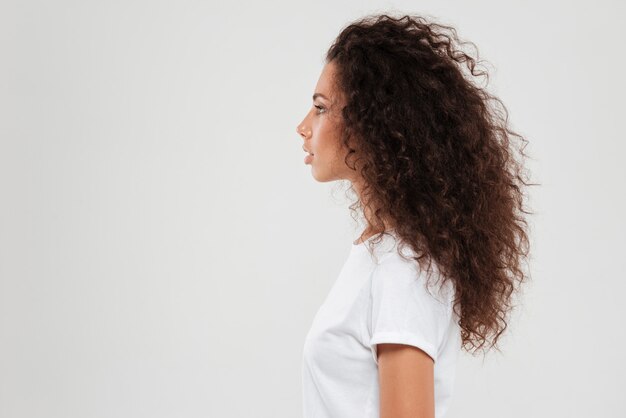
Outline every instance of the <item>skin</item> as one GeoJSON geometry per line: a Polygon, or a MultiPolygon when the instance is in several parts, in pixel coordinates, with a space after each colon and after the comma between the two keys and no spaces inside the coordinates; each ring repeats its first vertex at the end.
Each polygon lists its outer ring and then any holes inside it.
{"type": "MultiPolygon", "coordinates": [[[[416,347],[400,344],[384,344],[377,345],[380,395],[380,418],[434,418],[434,361],[425,352],[416,347]]],[[[348,150],[344,148],[341,142],[342,117],[341,110],[345,104],[344,97],[335,86],[336,66],[330,61],[323,68],[314,91],[312,106],[296,130],[303,140],[303,146],[314,155],[311,163],[312,175],[318,182],[327,182],[339,180],[350,180],[357,193],[361,188],[361,182],[355,171],[350,169],[345,163],[344,158],[348,150]]],[[[364,241],[376,233],[369,226],[354,244],[364,241]]]]}
{"type": "MultiPolygon", "coordinates": [[[[350,180],[355,190],[359,193],[361,182],[355,171],[349,168],[345,162],[345,157],[348,151],[340,140],[342,125],[342,119],[341,110],[345,104],[345,99],[337,89],[335,84],[336,68],[335,63],[329,62],[323,68],[314,91],[312,107],[296,129],[304,141],[303,148],[314,154],[311,164],[313,177],[320,182],[327,182],[339,180],[350,180]]],[[[377,232],[368,226],[359,239],[354,242],[354,245],[366,240],[377,232]]]]}
{"type": "Polygon", "coordinates": [[[314,154],[313,161],[311,162],[312,174],[315,179],[320,182],[327,182],[346,179],[352,181],[356,180],[354,173],[343,161],[347,151],[340,142],[342,116],[341,111],[344,104],[344,100],[334,87],[335,65],[331,63],[324,66],[315,88],[312,106],[302,122],[297,126],[297,131],[304,140],[304,147],[314,154]]]}
{"type": "Polygon", "coordinates": [[[400,344],[378,344],[377,349],[379,366],[380,418],[435,418],[434,373],[434,363],[431,357],[417,347],[400,344]]]}

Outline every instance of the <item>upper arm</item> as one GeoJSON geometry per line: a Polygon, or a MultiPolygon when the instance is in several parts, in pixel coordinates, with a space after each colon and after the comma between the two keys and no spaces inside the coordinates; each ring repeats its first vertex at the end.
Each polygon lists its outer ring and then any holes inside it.
{"type": "Polygon", "coordinates": [[[378,366],[380,394],[380,418],[434,418],[435,409],[434,378],[435,364],[438,360],[439,349],[450,321],[451,308],[449,288],[442,292],[431,292],[426,282],[426,276],[412,263],[406,263],[394,255],[383,259],[372,274],[371,309],[368,326],[369,347],[378,366]]]}
{"type": "Polygon", "coordinates": [[[450,321],[451,306],[445,299],[444,295],[437,292],[432,294],[426,283],[426,277],[410,263],[403,262],[396,256],[384,258],[371,275],[370,307],[367,325],[366,344],[370,347],[374,361],[378,364],[377,346],[387,343],[408,345],[421,350],[436,362],[440,345],[450,321]]]}
{"type": "Polygon", "coordinates": [[[380,418],[434,418],[435,414],[434,379],[434,361],[430,356],[420,349],[409,345],[384,343],[386,344],[378,344],[378,366],[380,394],[380,418]]]}

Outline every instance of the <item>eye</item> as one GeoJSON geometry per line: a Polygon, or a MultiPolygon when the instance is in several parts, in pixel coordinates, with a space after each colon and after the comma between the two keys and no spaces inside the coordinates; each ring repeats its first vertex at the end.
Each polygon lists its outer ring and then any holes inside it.
{"type": "Polygon", "coordinates": [[[322,107],[318,105],[313,106],[318,109],[317,114],[324,113],[325,109],[322,107]]]}

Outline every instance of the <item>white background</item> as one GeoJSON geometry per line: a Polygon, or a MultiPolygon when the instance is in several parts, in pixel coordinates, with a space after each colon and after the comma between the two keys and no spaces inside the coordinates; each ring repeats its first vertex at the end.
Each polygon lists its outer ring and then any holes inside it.
{"type": "Polygon", "coordinates": [[[531,187],[532,275],[502,344],[502,353],[461,357],[450,417],[625,417],[622,395],[626,382],[624,359],[625,221],[624,115],[624,7],[621,1],[545,1],[299,2],[105,1],[1,1],[0,6],[0,418],[175,417],[298,417],[301,413],[300,363],[303,340],[314,315],[333,282],[360,228],[350,217],[341,183],[317,183],[312,177],[295,128],[309,109],[325,51],[344,25],[367,13],[394,11],[428,15],[456,27],[462,39],[474,42],[490,67],[489,89],[506,103],[512,127],[530,140],[528,168],[540,186],[531,187]]]}

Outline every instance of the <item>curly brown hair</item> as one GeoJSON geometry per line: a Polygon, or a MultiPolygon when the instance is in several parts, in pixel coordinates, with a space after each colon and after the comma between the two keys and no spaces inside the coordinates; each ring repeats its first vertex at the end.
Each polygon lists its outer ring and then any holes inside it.
{"type": "Polygon", "coordinates": [[[520,266],[529,251],[528,226],[521,213],[530,214],[524,207],[523,185],[528,185],[521,161],[528,141],[508,127],[508,112],[500,100],[473,82],[472,76],[488,76],[487,72],[475,69],[478,61],[459,47],[472,42],[460,42],[455,29],[412,14],[398,18],[384,14],[366,16],[344,27],[327,52],[324,60],[336,66],[335,88],[344,97],[342,143],[348,150],[345,160],[346,165],[359,173],[364,182],[357,201],[349,206],[354,215],[356,208],[366,209],[372,216],[367,227],[378,234],[370,242],[375,245],[385,233],[385,227],[393,229],[402,242],[414,251],[414,259],[431,277],[433,260],[444,281],[453,280],[455,287],[454,311],[459,317],[463,347],[470,353],[482,348],[496,348],[499,337],[507,327],[508,316],[513,307],[512,296],[528,275],[520,266]],[[515,156],[514,138],[520,139],[519,158],[515,156]],[[470,72],[464,76],[464,64],[470,72]]]}

